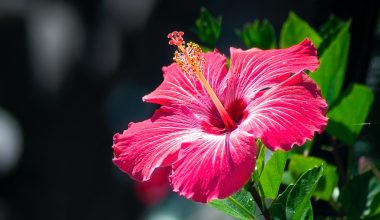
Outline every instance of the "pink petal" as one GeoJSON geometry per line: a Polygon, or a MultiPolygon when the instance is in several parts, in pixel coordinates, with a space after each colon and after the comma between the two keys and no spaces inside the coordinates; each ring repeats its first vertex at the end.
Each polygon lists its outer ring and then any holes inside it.
{"type": "Polygon", "coordinates": [[[245,51],[239,49],[231,48],[231,65],[228,74],[228,83],[227,92],[231,93],[226,97],[232,100],[240,98],[252,98],[256,96],[258,92],[276,85],[290,77],[292,73],[298,73],[307,70],[313,71],[317,69],[319,65],[319,62],[317,58],[317,50],[309,39],[306,39],[299,44],[286,49],[260,50],[255,48],[245,51]]]}
{"type": "Polygon", "coordinates": [[[301,145],[312,138],[315,132],[322,132],[327,124],[327,120],[326,116],[327,106],[326,102],[321,96],[319,88],[310,78],[309,76],[303,73],[299,73],[294,75],[282,83],[266,91],[258,98],[252,101],[247,107],[249,111],[249,115],[241,125],[241,129],[249,130],[253,133],[255,137],[260,137],[264,144],[272,150],[279,148],[285,150],[289,150],[294,144],[301,145]]]}
{"type": "Polygon", "coordinates": [[[177,160],[177,156],[182,142],[193,140],[195,135],[199,135],[196,128],[197,124],[195,116],[185,107],[179,107],[174,109],[170,107],[162,107],[156,111],[151,119],[130,125],[128,129],[121,134],[115,134],[113,147],[114,153],[113,162],[123,171],[127,173],[133,178],[140,181],[144,181],[149,180],[155,168],[168,166],[172,163],[177,160]]]}
{"type": "Polygon", "coordinates": [[[226,197],[241,189],[248,180],[255,166],[256,148],[255,140],[251,134],[237,129],[230,134],[222,135],[217,135],[205,134],[200,138],[192,142],[187,143],[183,145],[180,151],[178,161],[173,164],[173,173],[170,178],[173,190],[186,197],[196,201],[205,203],[215,199],[221,199],[226,197]]]}
{"type": "MultiPolygon", "coordinates": [[[[151,93],[143,97],[144,101],[168,106],[177,105],[186,105],[194,111],[197,112],[208,112],[214,107],[207,93],[196,76],[189,76],[184,73],[182,73],[177,64],[174,63],[169,66],[163,68],[164,76],[164,80],[158,88],[151,93]]],[[[205,54],[205,60],[204,75],[207,80],[218,96],[223,86],[222,82],[227,72],[225,64],[226,58],[216,51],[214,52],[209,52],[205,54]]]]}

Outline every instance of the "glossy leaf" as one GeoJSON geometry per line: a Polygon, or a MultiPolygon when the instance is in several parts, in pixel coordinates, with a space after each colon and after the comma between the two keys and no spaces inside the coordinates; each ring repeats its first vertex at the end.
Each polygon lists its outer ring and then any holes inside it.
{"type": "Polygon", "coordinates": [[[280,47],[282,48],[286,48],[298,43],[302,41],[306,38],[310,38],[314,45],[318,48],[322,41],[322,39],[316,31],[306,22],[299,17],[293,12],[290,12],[288,17],[283,26],[281,30],[280,39],[280,47]]]}
{"type": "Polygon", "coordinates": [[[298,179],[294,185],[293,184],[289,185],[286,189],[272,204],[270,208],[270,212],[274,220],[275,219],[313,219],[312,208],[310,203],[310,199],[316,187],[318,182],[322,175],[323,171],[323,166],[315,167],[306,172],[298,179]]]}
{"type": "Polygon", "coordinates": [[[319,166],[324,164],[324,169],[322,177],[320,179],[316,189],[312,195],[318,198],[329,201],[334,189],[337,185],[339,176],[338,177],[337,169],[335,166],[327,164],[324,160],[314,157],[307,157],[300,155],[294,155],[291,159],[288,167],[291,175],[293,179],[297,179],[306,171],[311,168],[315,166],[319,166]]]}
{"type": "Polygon", "coordinates": [[[364,124],[368,114],[374,98],[373,92],[367,87],[362,85],[354,84],[348,88],[348,89],[339,99],[329,112],[327,117],[331,118],[327,127],[327,132],[347,144],[352,145],[356,139],[360,132],[364,124]]]}
{"type": "Polygon", "coordinates": [[[221,25],[222,19],[220,16],[218,17],[213,16],[205,7],[202,7],[200,12],[200,16],[196,19],[195,26],[192,30],[193,30],[198,37],[206,46],[210,48],[214,48],[218,39],[219,39],[221,32],[221,25]]]}
{"type": "Polygon", "coordinates": [[[251,194],[247,191],[243,189],[231,196],[225,199],[219,200],[214,200],[209,203],[210,206],[215,208],[229,215],[239,219],[255,219],[255,215],[256,205],[251,194]]]}
{"type": "Polygon", "coordinates": [[[265,198],[270,198],[274,199],[277,195],[282,178],[282,177],[287,159],[287,153],[280,150],[276,150],[278,151],[275,151],[267,162],[260,177],[260,183],[262,187],[264,195],[261,195],[265,198]]]}
{"type": "Polygon", "coordinates": [[[319,166],[312,169],[303,174],[297,181],[290,192],[287,199],[286,208],[286,215],[287,219],[301,219],[302,216],[308,216],[307,212],[309,212],[308,208],[310,201],[310,199],[314,191],[317,186],[318,182],[322,175],[323,171],[323,166],[319,166]]]}
{"type": "Polygon", "coordinates": [[[320,86],[322,94],[329,104],[332,104],[338,97],[340,93],[343,83],[345,75],[348,58],[350,39],[350,35],[349,30],[350,26],[350,22],[347,22],[336,37],[325,50],[323,54],[320,58],[320,65],[319,69],[311,74],[311,76],[317,83],[320,86]]]}
{"type": "MultiPolygon", "coordinates": [[[[294,185],[290,185],[287,189],[289,188],[289,190],[287,190],[279,197],[278,201],[277,201],[271,206],[270,211],[273,220],[281,220],[288,219],[286,216],[286,200],[288,196],[290,191],[294,185]],[[285,197],[285,201],[284,199],[285,197]]],[[[304,211],[303,214],[300,219],[305,220],[312,220],[313,218],[313,211],[310,199],[306,206],[304,211]]]]}
{"type": "Polygon", "coordinates": [[[272,25],[266,20],[265,20],[260,24],[260,20],[255,20],[254,22],[245,25],[242,30],[237,30],[236,33],[241,39],[243,41],[244,45],[248,47],[249,48],[255,47],[263,49],[271,49],[276,47],[276,37],[274,29],[272,25]]]}
{"type": "Polygon", "coordinates": [[[293,189],[294,185],[295,184],[290,184],[285,190],[285,191],[278,196],[276,200],[274,200],[269,210],[271,215],[274,220],[279,220],[286,219],[286,203],[291,190],[293,189]]]}

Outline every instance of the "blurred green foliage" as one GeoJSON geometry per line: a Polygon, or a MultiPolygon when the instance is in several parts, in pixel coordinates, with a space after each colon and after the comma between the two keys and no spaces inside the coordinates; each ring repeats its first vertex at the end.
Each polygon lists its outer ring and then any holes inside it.
{"type": "Polygon", "coordinates": [[[201,7],[200,13],[199,17],[195,20],[195,25],[192,29],[193,32],[197,35],[200,40],[200,41],[205,44],[203,45],[209,48],[214,48],[220,36],[221,32],[221,28],[222,18],[221,16],[217,17],[212,15],[205,7],[201,7]]]}
{"type": "Polygon", "coordinates": [[[258,47],[262,49],[269,49],[276,48],[276,37],[274,29],[272,25],[266,20],[265,20],[260,24],[260,20],[256,20],[253,22],[245,25],[242,30],[236,30],[236,34],[240,37],[244,44],[249,48],[258,47]]]}
{"type": "Polygon", "coordinates": [[[367,172],[354,177],[343,186],[342,191],[340,195],[339,200],[345,213],[348,218],[353,219],[370,219],[376,216],[380,213],[379,210],[380,205],[379,201],[380,191],[380,182],[376,179],[371,171],[367,172]]]}

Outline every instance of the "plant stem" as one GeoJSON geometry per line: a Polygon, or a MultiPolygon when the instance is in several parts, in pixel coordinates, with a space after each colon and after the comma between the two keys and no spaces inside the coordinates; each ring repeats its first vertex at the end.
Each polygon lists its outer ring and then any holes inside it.
{"type": "Polygon", "coordinates": [[[262,213],[262,214],[266,220],[271,220],[271,216],[270,215],[269,210],[268,210],[265,208],[263,206],[262,200],[259,194],[253,186],[250,191],[250,192],[252,195],[256,203],[260,209],[262,213]]]}
{"type": "Polygon", "coordinates": [[[255,182],[257,183],[257,187],[259,191],[259,196],[262,208],[265,210],[267,209],[264,198],[263,199],[264,193],[264,192],[260,182],[260,180],[256,172],[253,174],[255,182]]]}

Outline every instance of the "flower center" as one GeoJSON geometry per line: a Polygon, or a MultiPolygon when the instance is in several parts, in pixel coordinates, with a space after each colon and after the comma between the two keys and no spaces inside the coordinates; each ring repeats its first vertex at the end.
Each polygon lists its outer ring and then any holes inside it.
{"type": "MultiPolygon", "coordinates": [[[[248,114],[246,110],[246,106],[247,106],[246,102],[242,99],[238,99],[230,103],[225,106],[228,113],[231,117],[231,118],[234,122],[236,126],[240,124],[247,118],[248,114]]],[[[222,121],[220,117],[214,117],[210,116],[207,122],[202,123],[202,128],[205,132],[215,134],[223,134],[227,132],[228,132],[228,130],[225,126],[224,122],[222,121]]]]}
{"type": "Polygon", "coordinates": [[[186,44],[186,47],[182,36],[185,34],[181,31],[180,32],[174,31],[168,34],[169,42],[170,45],[174,45],[178,47],[178,50],[176,51],[173,59],[177,63],[181,70],[189,76],[196,76],[209,95],[221,117],[222,120],[225,126],[226,130],[230,131],[236,128],[235,122],[233,121],[209,84],[203,74],[205,60],[201,48],[196,44],[191,42],[186,44]]]}

